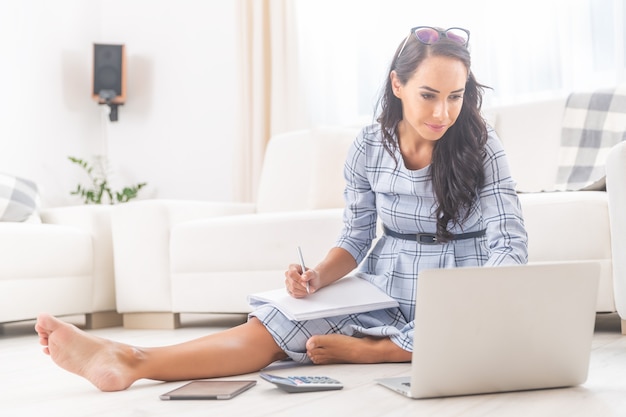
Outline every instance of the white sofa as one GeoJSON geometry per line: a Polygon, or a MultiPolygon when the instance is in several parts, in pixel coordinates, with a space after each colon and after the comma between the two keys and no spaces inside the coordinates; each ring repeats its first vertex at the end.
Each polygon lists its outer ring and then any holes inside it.
{"type": "MultiPolygon", "coordinates": [[[[602,264],[596,311],[601,312],[616,312],[616,297],[623,296],[626,303],[626,292],[616,294],[614,290],[620,280],[626,281],[626,274],[618,275],[614,273],[615,267],[625,260],[612,250],[613,242],[620,239],[618,220],[620,216],[615,197],[623,191],[626,177],[611,179],[615,184],[609,192],[599,191],[551,191],[556,189],[562,123],[567,97],[562,97],[489,109],[485,112],[502,141],[508,157],[513,175],[518,184],[525,221],[529,236],[529,262],[581,260],[594,260],[602,264]]],[[[611,158],[610,164],[612,169],[620,171],[614,167],[626,164],[626,158],[611,158]]],[[[619,144],[612,152],[618,153],[623,144],[619,144]]],[[[621,317],[626,319],[626,309],[621,309],[621,317]]],[[[626,206],[621,206],[623,212],[626,206]]]]}
{"type": "MultiPolygon", "coordinates": [[[[302,246],[307,263],[314,264],[324,255],[336,238],[342,224],[343,188],[342,169],[346,151],[359,129],[326,129],[282,135],[271,140],[266,153],[258,204],[239,210],[238,215],[215,216],[214,203],[155,201],[138,202],[116,207],[113,217],[113,227],[118,311],[124,315],[125,327],[151,327],[178,326],[179,313],[208,312],[244,313],[249,311],[245,296],[250,292],[283,286],[283,273],[288,263],[297,261],[296,246],[302,246]],[[207,208],[206,214],[199,209],[185,216],[179,214],[184,210],[191,210],[194,205],[207,208]]],[[[607,181],[614,192],[527,192],[520,195],[529,236],[529,262],[572,260],[595,260],[602,265],[597,312],[617,312],[626,319],[626,261],[621,254],[626,243],[619,231],[624,230],[626,158],[623,146],[617,146],[610,156],[607,181]]],[[[555,180],[562,116],[565,103],[562,99],[489,109],[486,114],[501,137],[508,154],[514,176],[522,190],[550,190],[555,180]]]]}
{"type": "Polygon", "coordinates": [[[73,206],[69,207],[44,209],[40,211],[38,221],[20,222],[0,222],[0,323],[35,319],[39,312],[49,312],[56,315],[85,315],[85,325],[89,328],[114,326],[121,324],[121,316],[116,312],[113,270],[113,255],[110,225],[110,206],[73,206]]]}
{"type": "Polygon", "coordinates": [[[343,203],[343,164],[347,150],[358,132],[357,128],[321,128],[308,131],[293,132],[272,138],[266,150],[256,203],[251,204],[187,201],[151,200],[132,202],[114,207],[112,219],[118,311],[124,315],[124,326],[129,328],[174,327],[179,326],[179,313],[243,313],[250,311],[245,298],[250,292],[276,288],[283,285],[284,271],[288,263],[296,260],[296,246],[301,246],[305,256],[312,263],[323,256],[333,243],[340,228],[343,203]]]}

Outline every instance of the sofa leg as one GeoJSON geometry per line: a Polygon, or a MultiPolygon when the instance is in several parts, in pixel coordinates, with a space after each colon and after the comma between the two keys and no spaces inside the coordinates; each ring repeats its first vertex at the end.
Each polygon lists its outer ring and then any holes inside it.
{"type": "Polygon", "coordinates": [[[621,322],[621,331],[622,335],[626,335],[626,320],[622,319],[621,322]]]}
{"type": "Polygon", "coordinates": [[[85,327],[88,329],[97,329],[111,327],[115,327],[122,326],[123,321],[122,319],[122,315],[114,311],[104,311],[102,312],[89,313],[85,315],[85,327]]]}
{"type": "Polygon", "coordinates": [[[152,312],[154,313],[123,313],[123,327],[127,329],[175,329],[180,327],[180,314],[178,313],[152,312]]]}

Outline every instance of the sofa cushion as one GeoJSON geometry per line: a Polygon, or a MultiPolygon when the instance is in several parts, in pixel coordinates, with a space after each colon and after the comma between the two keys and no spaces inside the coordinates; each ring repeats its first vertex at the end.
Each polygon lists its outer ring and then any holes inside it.
{"type": "Polygon", "coordinates": [[[357,128],[345,127],[321,127],[313,129],[289,132],[273,136],[267,146],[260,178],[257,199],[257,212],[262,213],[337,208],[344,208],[343,194],[345,184],[343,177],[343,169],[346,156],[359,131],[357,128]]]}
{"type": "Polygon", "coordinates": [[[5,222],[18,222],[33,221],[38,218],[37,213],[39,199],[37,186],[33,181],[8,174],[0,173],[0,221],[5,222]]]}
{"type": "Polygon", "coordinates": [[[34,319],[40,311],[45,311],[57,315],[71,315],[95,312],[94,301],[105,296],[103,287],[96,284],[94,277],[95,271],[94,246],[96,242],[92,234],[77,227],[52,224],[28,224],[13,222],[0,222],[0,323],[34,319]]]}
{"type": "Polygon", "coordinates": [[[560,143],[561,125],[567,96],[548,99],[500,106],[485,110],[495,122],[493,125],[504,146],[511,169],[513,178],[517,183],[517,191],[525,192],[554,191],[555,187],[560,143]]]}
{"type": "Polygon", "coordinates": [[[557,177],[557,190],[601,189],[593,184],[602,184],[605,173],[605,163],[609,150],[614,146],[626,138],[626,85],[612,89],[603,89],[588,93],[572,93],[568,98],[563,119],[559,160],[559,167],[557,177]]]}

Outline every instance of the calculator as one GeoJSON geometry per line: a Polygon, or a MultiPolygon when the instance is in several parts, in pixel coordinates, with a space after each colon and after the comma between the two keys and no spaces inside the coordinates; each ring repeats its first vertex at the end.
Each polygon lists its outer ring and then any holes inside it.
{"type": "Polygon", "coordinates": [[[326,376],[291,376],[283,377],[265,373],[261,373],[260,377],[265,380],[274,384],[279,388],[289,393],[308,392],[334,390],[338,390],[343,388],[343,384],[337,380],[326,376]]]}

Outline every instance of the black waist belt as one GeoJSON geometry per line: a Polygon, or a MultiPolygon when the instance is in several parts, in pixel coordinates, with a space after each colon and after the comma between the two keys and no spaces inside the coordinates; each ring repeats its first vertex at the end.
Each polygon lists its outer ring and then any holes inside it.
{"type": "MultiPolygon", "coordinates": [[[[385,234],[396,238],[407,240],[416,241],[422,244],[438,244],[437,236],[434,234],[424,233],[408,234],[404,234],[393,231],[389,229],[383,225],[383,229],[385,234]]],[[[483,229],[482,230],[454,235],[449,239],[454,240],[459,240],[475,238],[484,236],[487,230],[483,229]]]]}

